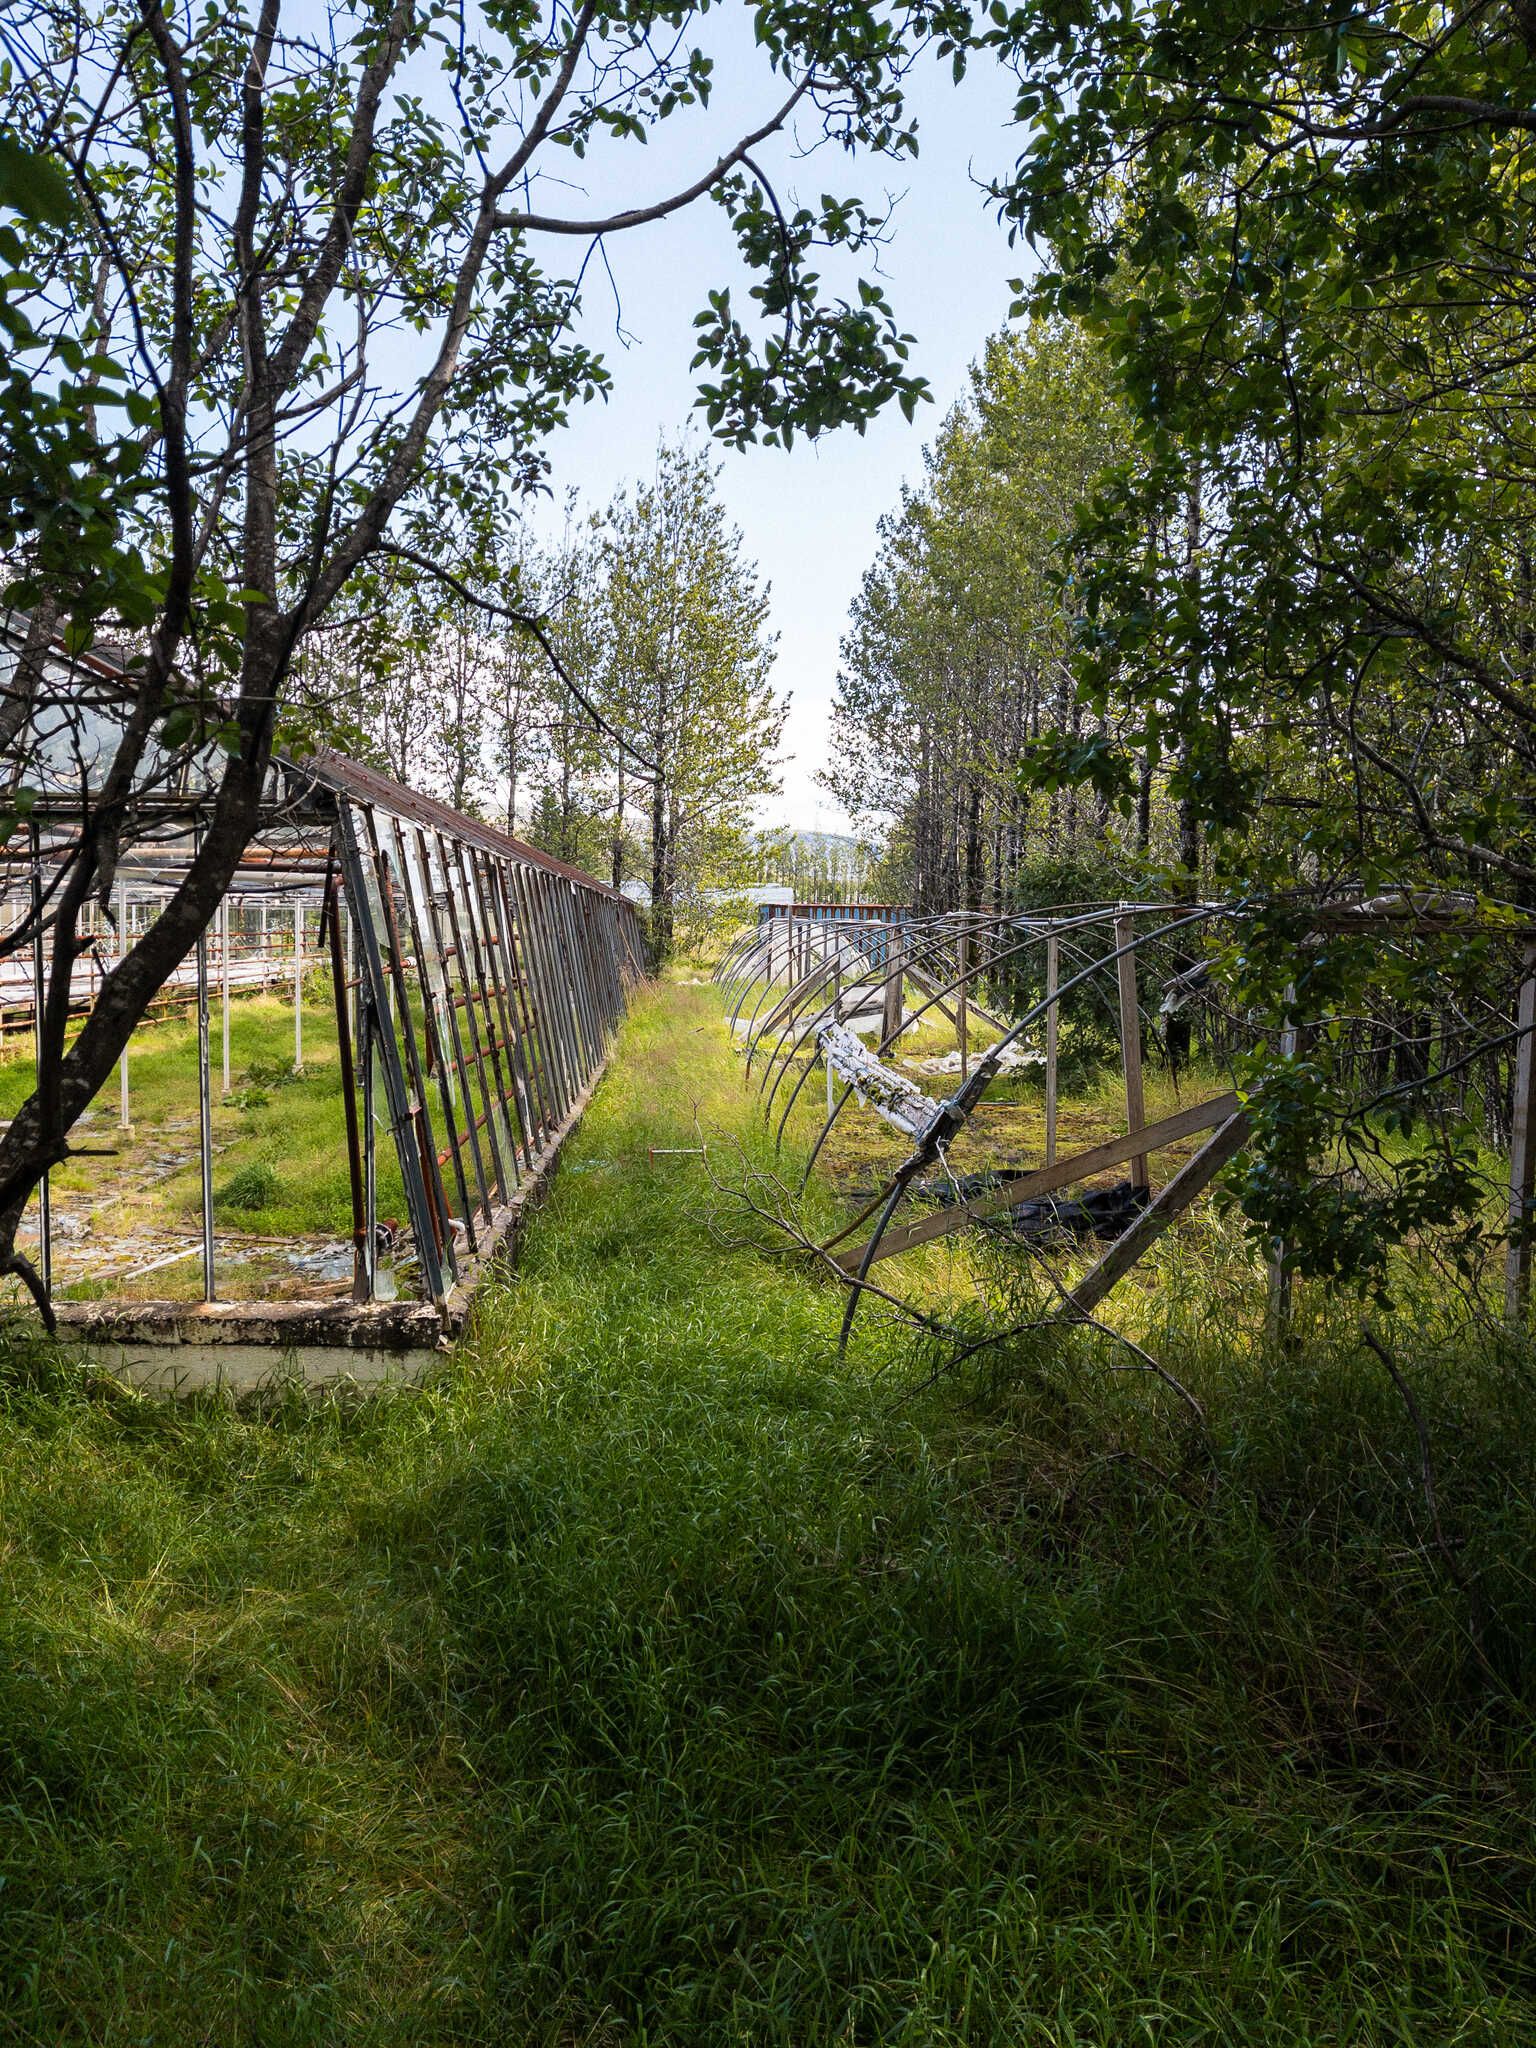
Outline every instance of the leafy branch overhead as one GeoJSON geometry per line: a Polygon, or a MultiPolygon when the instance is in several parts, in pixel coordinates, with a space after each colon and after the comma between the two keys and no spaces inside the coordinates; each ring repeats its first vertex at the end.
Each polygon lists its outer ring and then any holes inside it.
{"type": "Polygon", "coordinates": [[[904,337],[869,271],[879,223],[857,198],[800,204],[784,164],[824,146],[861,165],[913,150],[904,83],[925,51],[954,56],[972,30],[968,12],[938,0],[763,0],[748,53],[723,9],[635,0],[526,9],[422,0],[263,0],[201,7],[184,0],[15,0],[0,19],[0,306],[7,347],[0,387],[0,537],[8,604],[30,615],[29,643],[0,708],[13,758],[12,819],[38,780],[28,749],[55,650],[80,656],[103,629],[125,642],[130,701],[47,910],[57,964],[45,1014],[44,1089],[0,1138],[0,1260],[7,1256],[20,1206],[109,1068],[143,1006],[210,917],[253,826],[270,750],[308,640],[366,592],[368,567],[391,542],[413,547],[420,533],[493,532],[548,474],[548,439],[575,407],[606,392],[610,373],[578,328],[584,290],[606,244],[718,199],[750,282],[745,301],[713,275],[683,281],[705,307],[698,362],[712,425],[735,443],[817,433],[921,396],[904,337]],[[66,1048],[67,981],[83,906],[106,897],[149,790],[192,754],[214,750],[214,795],[197,859],[66,1048]],[[666,123],[696,155],[696,171],[647,187],[644,141],[666,123]],[[757,106],[736,129],[721,124],[711,90],[722,50],[757,106]]]}

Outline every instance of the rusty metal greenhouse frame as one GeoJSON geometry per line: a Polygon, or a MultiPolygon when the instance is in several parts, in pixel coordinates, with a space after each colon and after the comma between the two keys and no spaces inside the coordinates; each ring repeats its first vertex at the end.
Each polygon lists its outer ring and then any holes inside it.
{"type": "MultiPolygon", "coordinates": [[[[88,1342],[115,1347],[148,1377],[252,1378],[292,1352],[306,1373],[381,1371],[439,1349],[461,1328],[475,1282],[510,1239],[601,1076],[631,989],[647,968],[641,921],[626,898],[582,871],[334,752],[274,763],[260,828],[242,860],[228,897],[292,906],[297,1032],[309,913],[316,947],[310,966],[327,968],[334,994],[353,1259],[351,1301],[218,1301],[210,1117],[213,1066],[208,935],[172,980],[196,1015],[202,1203],[202,1300],[57,1302],[60,1328],[88,1342]],[[405,1240],[390,1263],[406,1284],[394,1292],[382,1284],[377,1151],[381,1132],[393,1146],[405,1192],[405,1240]]],[[[151,833],[124,862],[138,903],[152,902],[195,846],[205,799],[195,788],[159,800],[151,833]]],[[[35,903],[50,859],[68,841],[69,804],[41,808],[28,847],[0,857],[0,893],[35,903]]],[[[226,1020],[231,972],[226,906],[213,936],[226,1020]]],[[[74,1001],[87,1008],[105,965],[84,956],[74,1001]]],[[[47,1184],[38,1199],[41,1271],[52,1265],[47,1184]]],[[[41,932],[26,961],[34,1002],[48,966],[41,932]]],[[[104,953],[125,943],[103,926],[104,953]]],[[[25,956],[12,953],[12,981],[25,956]]]]}

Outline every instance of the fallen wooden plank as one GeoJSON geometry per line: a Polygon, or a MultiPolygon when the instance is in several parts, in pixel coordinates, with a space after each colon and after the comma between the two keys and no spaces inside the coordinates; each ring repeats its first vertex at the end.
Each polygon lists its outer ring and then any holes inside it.
{"type": "Polygon", "coordinates": [[[1222,1124],[1076,1286],[1052,1320],[1070,1322],[1085,1319],[1113,1286],[1134,1266],[1171,1223],[1188,1208],[1225,1164],[1244,1148],[1249,1136],[1249,1118],[1241,1109],[1222,1124]]]}
{"type": "MultiPolygon", "coordinates": [[[[1139,1131],[1123,1135],[1077,1155],[1034,1170],[958,1205],[942,1208],[887,1233],[876,1246],[871,1265],[1034,1198],[1223,1122],[1238,1109],[1238,1097],[1231,1092],[1186,1108],[1139,1131]]],[[[849,1272],[859,1270],[866,1248],[862,1246],[838,1256],[835,1262],[849,1272]]]]}

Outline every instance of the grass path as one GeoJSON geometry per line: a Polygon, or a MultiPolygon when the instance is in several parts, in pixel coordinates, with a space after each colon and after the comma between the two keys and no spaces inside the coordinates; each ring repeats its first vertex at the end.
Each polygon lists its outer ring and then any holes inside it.
{"type": "Polygon", "coordinates": [[[1506,1374],[1425,1383],[1446,1508],[1482,1594],[1475,1654],[1464,1604],[1422,1542],[1414,1441],[1391,1394],[1329,1354],[1259,1373],[1194,1340],[1182,1364],[1212,1416],[1208,1447],[1146,1385],[1081,1362],[1019,1360],[1005,1392],[976,1383],[912,1393],[912,1363],[873,1324],[846,1369],[833,1356],[839,1298],[792,1266],[717,1242],[697,1162],[645,1159],[648,1145],[691,1143],[695,1106],[720,1138],[759,1144],[709,989],[672,984],[643,999],[511,1280],[434,1387],[359,1404],[275,1400],[261,1416],[117,1395],[34,1352],[7,1359],[0,1457],[0,2041],[80,2044],[547,2044],[552,2048],[993,2044],[1521,2044],[1536,2038],[1528,1682],[1533,1634],[1532,1398],[1506,1374]]]}

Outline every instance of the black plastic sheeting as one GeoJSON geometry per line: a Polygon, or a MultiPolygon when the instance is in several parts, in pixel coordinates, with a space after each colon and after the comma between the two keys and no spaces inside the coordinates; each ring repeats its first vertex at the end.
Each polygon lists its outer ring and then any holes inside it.
{"type": "MultiPolygon", "coordinates": [[[[981,1221],[978,1226],[1008,1235],[1021,1242],[1044,1245],[1095,1238],[1114,1240],[1137,1219],[1151,1197],[1126,1179],[1107,1188],[1090,1190],[1079,1198],[1065,1199],[1048,1196],[1027,1200],[981,1221]]],[[[965,1202],[1005,1185],[1018,1174],[988,1171],[964,1175],[953,1181],[926,1183],[919,1192],[943,1207],[965,1202]]]]}

